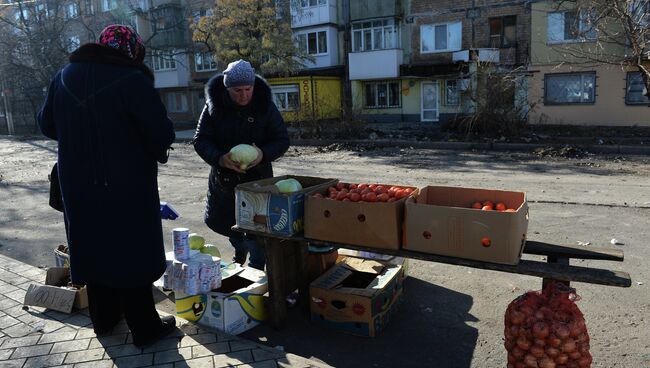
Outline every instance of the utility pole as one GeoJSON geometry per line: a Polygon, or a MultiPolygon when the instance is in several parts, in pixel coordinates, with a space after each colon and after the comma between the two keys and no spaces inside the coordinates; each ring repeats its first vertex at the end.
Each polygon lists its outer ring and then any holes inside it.
{"type": "Polygon", "coordinates": [[[6,124],[7,122],[8,135],[13,135],[14,133],[14,128],[13,121],[10,109],[9,110],[8,96],[7,98],[8,93],[8,89],[6,88],[4,82],[0,87],[2,88],[0,91],[3,98],[3,102],[5,115],[6,124]]]}

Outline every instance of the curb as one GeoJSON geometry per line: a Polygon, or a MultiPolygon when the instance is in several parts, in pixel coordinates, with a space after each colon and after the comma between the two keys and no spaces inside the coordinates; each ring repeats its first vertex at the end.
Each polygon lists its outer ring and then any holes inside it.
{"type": "MultiPolygon", "coordinates": [[[[398,140],[386,140],[382,139],[372,140],[367,139],[359,140],[306,139],[291,139],[291,146],[326,146],[334,144],[343,144],[352,146],[365,145],[370,145],[381,148],[392,147],[407,147],[425,149],[462,150],[508,151],[531,151],[539,148],[560,147],[571,145],[579,147],[590,153],[611,154],[646,155],[650,156],[650,146],[634,145],[600,145],[573,143],[567,143],[559,142],[554,144],[526,143],[477,142],[422,141],[398,140]]],[[[189,143],[193,138],[177,137],[176,143],[189,143]]]]}

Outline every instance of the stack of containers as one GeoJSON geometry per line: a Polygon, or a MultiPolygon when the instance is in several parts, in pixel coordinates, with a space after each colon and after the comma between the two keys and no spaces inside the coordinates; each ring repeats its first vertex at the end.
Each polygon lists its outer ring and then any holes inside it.
{"type": "Polygon", "coordinates": [[[201,253],[197,251],[191,251],[189,247],[189,229],[185,228],[176,228],[172,230],[174,253],[173,261],[168,259],[167,268],[163,277],[163,288],[190,295],[205,294],[212,290],[221,287],[221,281],[220,258],[201,253]]]}

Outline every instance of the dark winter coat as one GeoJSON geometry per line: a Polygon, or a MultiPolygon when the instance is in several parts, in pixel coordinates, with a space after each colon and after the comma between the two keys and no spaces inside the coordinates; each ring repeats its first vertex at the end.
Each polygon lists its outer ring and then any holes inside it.
{"type": "Polygon", "coordinates": [[[43,135],[58,141],[58,168],[68,232],[72,282],[98,284],[116,288],[148,285],[160,277],[166,268],[157,183],[157,162],[167,162],[167,152],[175,137],[173,126],[153,84],[153,75],[147,67],[133,62],[118,51],[95,44],[88,44],[81,47],[71,55],[69,64],[56,74],[51,83],[45,103],[37,118],[43,135]]]}
{"type": "Polygon", "coordinates": [[[289,148],[289,139],[285,123],[273,101],[270,86],[260,77],[256,76],[252,101],[245,107],[238,106],[231,100],[223,83],[223,75],[217,75],[209,80],[205,88],[206,104],[200,118],[193,142],[195,149],[202,159],[211,166],[209,178],[205,218],[205,222],[212,230],[225,236],[241,237],[230,229],[235,223],[235,203],[234,188],[237,184],[273,176],[271,162],[282,156],[289,148]],[[218,166],[219,158],[229,152],[231,148],[239,144],[254,144],[263,151],[263,161],[243,174],[218,166]]]}

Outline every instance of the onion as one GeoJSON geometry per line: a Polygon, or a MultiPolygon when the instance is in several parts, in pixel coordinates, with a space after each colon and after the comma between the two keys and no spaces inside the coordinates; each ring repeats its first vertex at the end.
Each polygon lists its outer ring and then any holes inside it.
{"type": "Polygon", "coordinates": [[[519,336],[517,339],[516,343],[519,348],[526,351],[530,349],[531,345],[529,340],[524,336],[519,336]]]}
{"type": "Polygon", "coordinates": [[[570,336],[575,338],[576,337],[580,336],[583,332],[583,331],[575,320],[569,323],[570,336]]]}
{"type": "Polygon", "coordinates": [[[557,348],[551,347],[547,347],[546,349],[546,353],[549,357],[553,358],[557,357],[560,352],[557,348]]]}
{"type": "Polygon", "coordinates": [[[526,316],[524,317],[529,317],[533,315],[534,313],[534,311],[530,306],[524,305],[520,307],[519,310],[521,312],[526,316]]]}
{"type": "Polygon", "coordinates": [[[536,322],[533,326],[533,336],[536,338],[543,339],[550,335],[550,330],[547,323],[546,323],[542,321],[538,321],[540,322],[536,322]]]}
{"type": "Polygon", "coordinates": [[[582,354],[578,351],[577,350],[570,353],[569,354],[569,358],[573,360],[573,361],[577,361],[582,358],[582,354]]]}
{"type": "Polygon", "coordinates": [[[523,362],[517,362],[516,364],[515,362],[515,367],[518,368],[526,368],[526,364],[523,362]]]}
{"type": "Polygon", "coordinates": [[[569,358],[567,354],[561,353],[555,358],[555,362],[558,364],[565,364],[568,362],[568,358],[569,358]]]}
{"type": "Polygon", "coordinates": [[[540,359],[539,364],[539,368],[556,368],[556,364],[553,359],[551,359],[547,357],[540,359]]]}
{"type": "Polygon", "coordinates": [[[515,358],[519,359],[519,360],[523,358],[525,354],[525,351],[516,346],[512,349],[512,355],[516,357],[515,358]]]}
{"type": "Polygon", "coordinates": [[[524,322],[525,317],[524,313],[515,310],[514,309],[510,315],[510,322],[514,325],[519,325],[524,322]]]}
{"type": "Polygon", "coordinates": [[[537,358],[541,358],[545,356],[545,351],[543,347],[536,345],[534,345],[530,347],[530,354],[531,354],[537,358]]]}
{"type": "Polygon", "coordinates": [[[555,334],[561,339],[565,339],[570,336],[570,331],[568,327],[564,324],[558,324],[554,326],[555,334]]]}
{"type": "Polygon", "coordinates": [[[555,335],[550,335],[547,340],[550,346],[556,348],[560,347],[561,343],[562,345],[562,340],[555,335]]]}
{"type": "Polygon", "coordinates": [[[536,345],[544,347],[546,345],[546,341],[543,339],[536,338],[533,340],[534,344],[535,345],[536,345]]]}
{"type": "Polygon", "coordinates": [[[575,341],[571,339],[568,339],[563,342],[561,350],[565,353],[570,353],[576,350],[576,345],[575,341]]]}
{"type": "Polygon", "coordinates": [[[536,319],[541,321],[545,319],[544,313],[542,311],[538,310],[537,310],[534,315],[536,319]]]}
{"type": "Polygon", "coordinates": [[[578,362],[578,366],[581,368],[587,368],[591,366],[592,360],[591,356],[583,356],[578,362]]]}
{"type": "Polygon", "coordinates": [[[529,354],[527,354],[524,358],[524,363],[525,363],[527,367],[537,368],[538,367],[537,360],[533,355],[529,354]]]}

